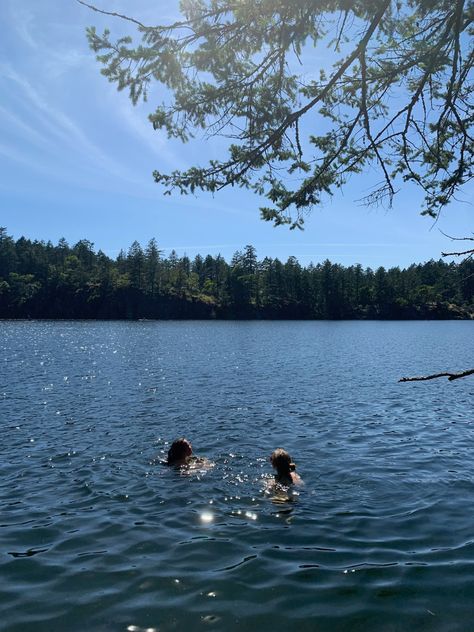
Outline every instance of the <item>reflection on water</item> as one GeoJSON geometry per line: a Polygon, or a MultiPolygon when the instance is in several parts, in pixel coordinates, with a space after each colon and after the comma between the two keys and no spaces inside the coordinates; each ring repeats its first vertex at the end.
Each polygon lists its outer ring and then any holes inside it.
{"type": "Polygon", "coordinates": [[[0,531],[2,630],[111,630],[283,630],[296,625],[299,631],[343,631],[470,630],[472,625],[474,546],[471,510],[474,501],[473,414],[474,381],[399,385],[399,375],[471,365],[473,323],[142,323],[1,322],[0,416],[3,430],[0,465],[0,531]],[[283,444],[296,459],[306,485],[288,488],[275,485],[267,454],[283,444]],[[188,435],[197,454],[207,458],[212,467],[174,468],[163,466],[170,440],[188,435]]]}

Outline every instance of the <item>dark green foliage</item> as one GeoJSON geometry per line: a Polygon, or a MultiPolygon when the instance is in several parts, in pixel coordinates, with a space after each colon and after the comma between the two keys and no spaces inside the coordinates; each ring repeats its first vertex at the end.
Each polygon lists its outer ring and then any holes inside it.
{"type": "Polygon", "coordinates": [[[161,102],[150,116],[151,127],[186,142],[195,135],[223,136],[228,144],[219,157],[207,165],[166,173],[155,171],[154,178],[167,192],[193,193],[198,189],[213,192],[229,185],[248,188],[270,200],[270,206],[261,208],[261,217],[276,224],[301,229],[306,211],[342,186],[352,175],[375,170],[379,176],[367,202],[390,201],[405,181],[419,186],[425,195],[424,213],[436,217],[474,175],[473,38],[474,8],[473,0],[241,0],[182,0],[183,21],[163,26],[146,26],[132,19],[140,33],[142,42],[135,46],[129,36],[113,40],[107,30],[100,36],[92,26],[88,31],[89,42],[102,66],[102,73],[121,90],[127,90],[133,103],[147,98],[150,85],[159,84],[161,102]]]}
{"type": "Polygon", "coordinates": [[[431,261],[404,269],[380,267],[374,272],[359,265],[346,267],[326,261],[303,268],[294,256],[283,262],[268,257],[259,262],[254,248],[250,245],[235,253],[229,265],[221,256],[196,256],[193,261],[172,251],[168,257],[163,257],[155,240],[151,240],[145,250],[135,240],[126,254],[122,251],[114,261],[100,251],[96,253],[92,243],[84,239],[71,247],[62,239],[57,245],[20,238],[16,241],[0,229],[0,318],[96,318],[100,319],[173,318],[378,319],[461,318],[474,317],[474,262],[471,258],[459,264],[431,261]]]}

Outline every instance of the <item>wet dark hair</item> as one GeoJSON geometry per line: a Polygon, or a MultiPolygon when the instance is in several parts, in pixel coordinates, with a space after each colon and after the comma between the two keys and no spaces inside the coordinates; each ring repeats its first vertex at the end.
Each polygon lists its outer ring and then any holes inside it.
{"type": "Polygon", "coordinates": [[[167,465],[172,465],[178,461],[184,460],[188,456],[192,455],[192,445],[186,438],[182,437],[175,440],[172,444],[168,452],[167,461],[167,465]]]}
{"type": "Polygon", "coordinates": [[[283,448],[277,448],[272,454],[270,458],[272,465],[277,471],[279,475],[285,475],[289,476],[292,471],[295,471],[296,467],[295,463],[293,463],[291,458],[289,454],[283,448]]]}

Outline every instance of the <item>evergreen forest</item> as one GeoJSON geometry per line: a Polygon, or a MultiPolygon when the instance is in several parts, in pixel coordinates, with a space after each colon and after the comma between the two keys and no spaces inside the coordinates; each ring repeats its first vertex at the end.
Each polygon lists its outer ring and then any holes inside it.
{"type": "Polygon", "coordinates": [[[0,318],[105,319],[429,319],[474,318],[474,260],[467,259],[459,263],[448,263],[442,260],[410,265],[407,269],[379,267],[375,270],[358,265],[344,266],[327,261],[303,267],[294,256],[283,262],[276,258],[258,260],[255,248],[249,245],[234,254],[229,264],[222,256],[197,256],[192,260],[173,251],[165,257],[154,238],[144,248],[135,240],[126,253],[122,250],[114,260],[85,239],[71,246],[62,238],[57,244],[22,237],[17,240],[8,235],[6,228],[0,228],[0,318]]]}

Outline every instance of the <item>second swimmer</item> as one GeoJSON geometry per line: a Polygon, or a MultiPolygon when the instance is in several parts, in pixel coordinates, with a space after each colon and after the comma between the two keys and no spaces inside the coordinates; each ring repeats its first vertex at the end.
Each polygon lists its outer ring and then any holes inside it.
{"type": "Polygon", "coordinates": [[[295,472],[296,466],[289,454],[283,448],[278,448],[270,455],[270,461],[273,467],[276,471],[275,476],[275,482],[285,486],[302,483],[302,478],[295,472]]]}

